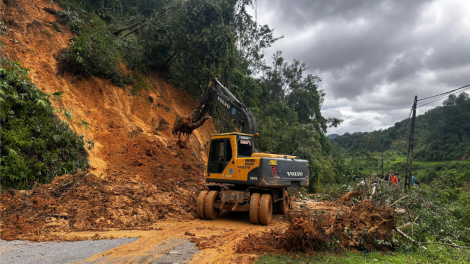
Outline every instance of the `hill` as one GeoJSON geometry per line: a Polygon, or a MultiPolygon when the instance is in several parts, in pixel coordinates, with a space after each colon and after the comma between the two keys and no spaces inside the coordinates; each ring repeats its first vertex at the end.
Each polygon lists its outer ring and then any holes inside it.
{"type": "MultiPolygon", "coordinates": [[[[470,121],[470,98],[468,94],[463,92],[458,95],[451,95],[444,101],[442,105],[428,111],[423,115],[417,116],[416,120],[414,158],[421,161],[436,161],[470,159],[470,121]]],[[[342,136],[331,139],[332,144],[344,150],[349,155],[355,155],[365,151],[370,152],[385,152],[391,150],[402,154],[407,152],[408,142],[411,124],[410,118],[396,123],[388,129],[362,133],[346,134],[342,136]]]]}
{"type": "Polygon", "coordinates": [[[337,134],[330,134],[326,136],[330,139],[333,139],[338,137],[341,135],[337,134]]]}

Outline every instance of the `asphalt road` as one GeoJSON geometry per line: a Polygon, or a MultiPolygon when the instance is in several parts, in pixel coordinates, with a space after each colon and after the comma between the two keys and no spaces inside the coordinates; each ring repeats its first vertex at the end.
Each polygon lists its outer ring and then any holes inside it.
{"type": "Polygon", "coordinates": [[[96,254],[110,250],[121,245],[136,241],[139,238],[122,238],[120,239],[109,239],[89,241],[63,242],[33,242],[16,240],[10,241],[0,240],[0,264],[39,264],[43,263],[48,264],[77,263],[90,263],[95,264],[104,263],[150,263],[154,264],[159,263],[185,263],[191,260],[194,254],[198,254],[199,250],[194,244],[187,239],[177,238],[168,239],[163,243],[156,246],[146,253],[139,256],[132,256],[115,258],[111,257],[103,257],[91,262],[85,260],[96,254]]]}
{"type": "Polygon", "coordinates": [[[53,264],[57,263],[58,264],[74,262],[86,259],[98,253],[107,251],[120,245],[136,241],[139,238],[122,238],[120,239],[111,239],[88,241],[64,242],[33,242],[16,240],[10,241],[0,240],[0,264],[38,264],[42,263],[53,264]]]}

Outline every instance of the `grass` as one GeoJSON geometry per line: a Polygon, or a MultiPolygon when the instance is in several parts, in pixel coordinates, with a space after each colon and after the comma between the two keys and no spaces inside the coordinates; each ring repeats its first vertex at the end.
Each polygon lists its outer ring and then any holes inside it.
{"type": "Polygon", "coordinates": [[[450,247],[437,245],[429,245],[427,250],[422,250],[418,249],[414,251],[410,249],[409,251],[388,253],[382,252],[351,252],[344,254],[320,253],[314,256],[305,256],[301,255],[297,256],[278,255],[262,255],[255,263],[260,264],[298,263],[336,263],[340,264],[373,263],[446,263],[470,263],[470,250],[464,250],[454,249],[450,247]]]}

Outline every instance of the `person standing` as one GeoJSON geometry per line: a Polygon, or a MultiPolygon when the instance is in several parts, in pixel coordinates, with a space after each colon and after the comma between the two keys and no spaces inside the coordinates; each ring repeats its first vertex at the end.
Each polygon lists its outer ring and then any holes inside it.
{"type": "Polygon", "coordinates": [[[391,180],[394,186],[395,186],[398,181],[398,178],[394,175],[396,174],[392,173],[391,180]]]}
{"type": "Polygon", "coordinates": [[[415,176],[413,174],[411,177],[411,185],[416,186],[414,185],[418,185],[418,182],[415,176]]]}

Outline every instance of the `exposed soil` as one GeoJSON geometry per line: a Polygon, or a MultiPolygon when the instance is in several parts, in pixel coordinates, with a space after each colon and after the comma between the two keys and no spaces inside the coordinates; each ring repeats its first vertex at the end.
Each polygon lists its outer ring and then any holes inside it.
{"type": "Polygon", "coordinates": [[[90,170],[86,172],[58,177],[50,184],[41,186],[37,185],[33,191],[8,191],[1,195],[1,238],[9,240],[16,239],[45,240],[64,240],[56,235],[50,235],[52,231],[63,231],[105,230],[109,228],[146,228],[159,219],[190,219],[194,217],[194,197],[203,184],[202,168],[206,158],[203,149],[213,130],[212,120],[208,120],[182,144],[172,133],[173,124],[177,118],[191,113],[197,105],[186,92],[178,89],[153,72],[150,77],[141,76],[149,88],[137,92],[137,97],[130,94],[131,87],[118,88],[108,80],[92,77],[86,78],[57,74],[57,56],[61,50],[68,47],[69,40],[74,36],[66,26],[61,26],[62,33],[56,31],[49,22],[56,22],[56,17],[45,10],[60,10],[58,5],[46,0],[27,1],[15,0],[1,5],[1,18],[6,28],[2,40],[5,45],[1,52],[30,70],[30,78],[37,87],[47,93],[64,91],[62,99],[53,102],[54,107],[67,109],[75,118],[70,120],[62,115],[58,116],[69,123],[72,130],[94,141],[95,148],[90,151],[90,170]],[[88,122],[90,129],[79,125],[80,120],[88,122]]]}
{"type": "MultiPolygon", "coordinates": [[[[57,56],[62,49],[69,47],[70,38],[75,37],[66,26],[60,26],[63,33],[57,32],[50,23],[57,20],[55,16],[44,10],[45,7],[60,11],[59,5],[46,0],[13,0],[1,5],[1,18],[6,29],[2,38],[5,48],[0,50],[11,59],[19,62],[25,67],[30,69],[29,76],[35,85],[46,93],[64,91],[61,101],[53,101],[54,107],[59,108],[63,107],[72,113],[74,121],[59,114],[60,119],[67,121],[75,132],[95,141],[95,147],[90,152],[90,163],[92,172],[98,176],[107,176],[111,171],[116,170],[116,166],[127,162],[122,155],[116,157],[130,141],[140,138],[159,141],[166,145],[176,145],[176,140],[173,136],[171,130],[176,119],[181,116],[187,116],[197,107],[197,103],[184,91],[180,90],[154,72],[147,76],[141,76],[142,80],[147,83],[148,89],[137,91],[137,97],[131,94],[131,86],[120,88],[113,85],[111,81],[93,77],[86,78],[73,76],[67,73],[63,76],[58,74],[57,63],[57,56]],[[91,130],[79,125],[80,120],[87,122],[91,130]]],[[[209,139],[213,129],[213,122],[209,119],[203,126],[194,131],[186,144],[202,164],[205,159],[204,146],[209,139]]]]}
{"type": "Polygon", "coordinates": [[[159,221],[152,226],[150,230],[115,230],[100,232],[84,232],[56,233],[64,237],[71,237],[75,239],[89,239],[94,236],[119,238],[126,237],[140,237],[137,241],[127,244],[106,252],[94,256],[86,260],[95,263],[148,263],[145,261],[140,262],[140,259],[145,259],[147,256],[155,254],[155,249],[173,239],[190,239],[198,243],[199,247],[203,249],[200,253],[195,255],[190,263],[252,263],[258,258],[258,254],[248,254],[235,253],[236,245],[248,235],[246,234],[266,232],[272,228],[281,230],[287,228],[287,223],[280,215],[274,215],[273,220],[270,226],[252,225],[250,222],[248,213],[233,213],[229,214],[223,214],[215,221],[200,220],[198,219],[186,221],[165,220],[159,221]]]}

